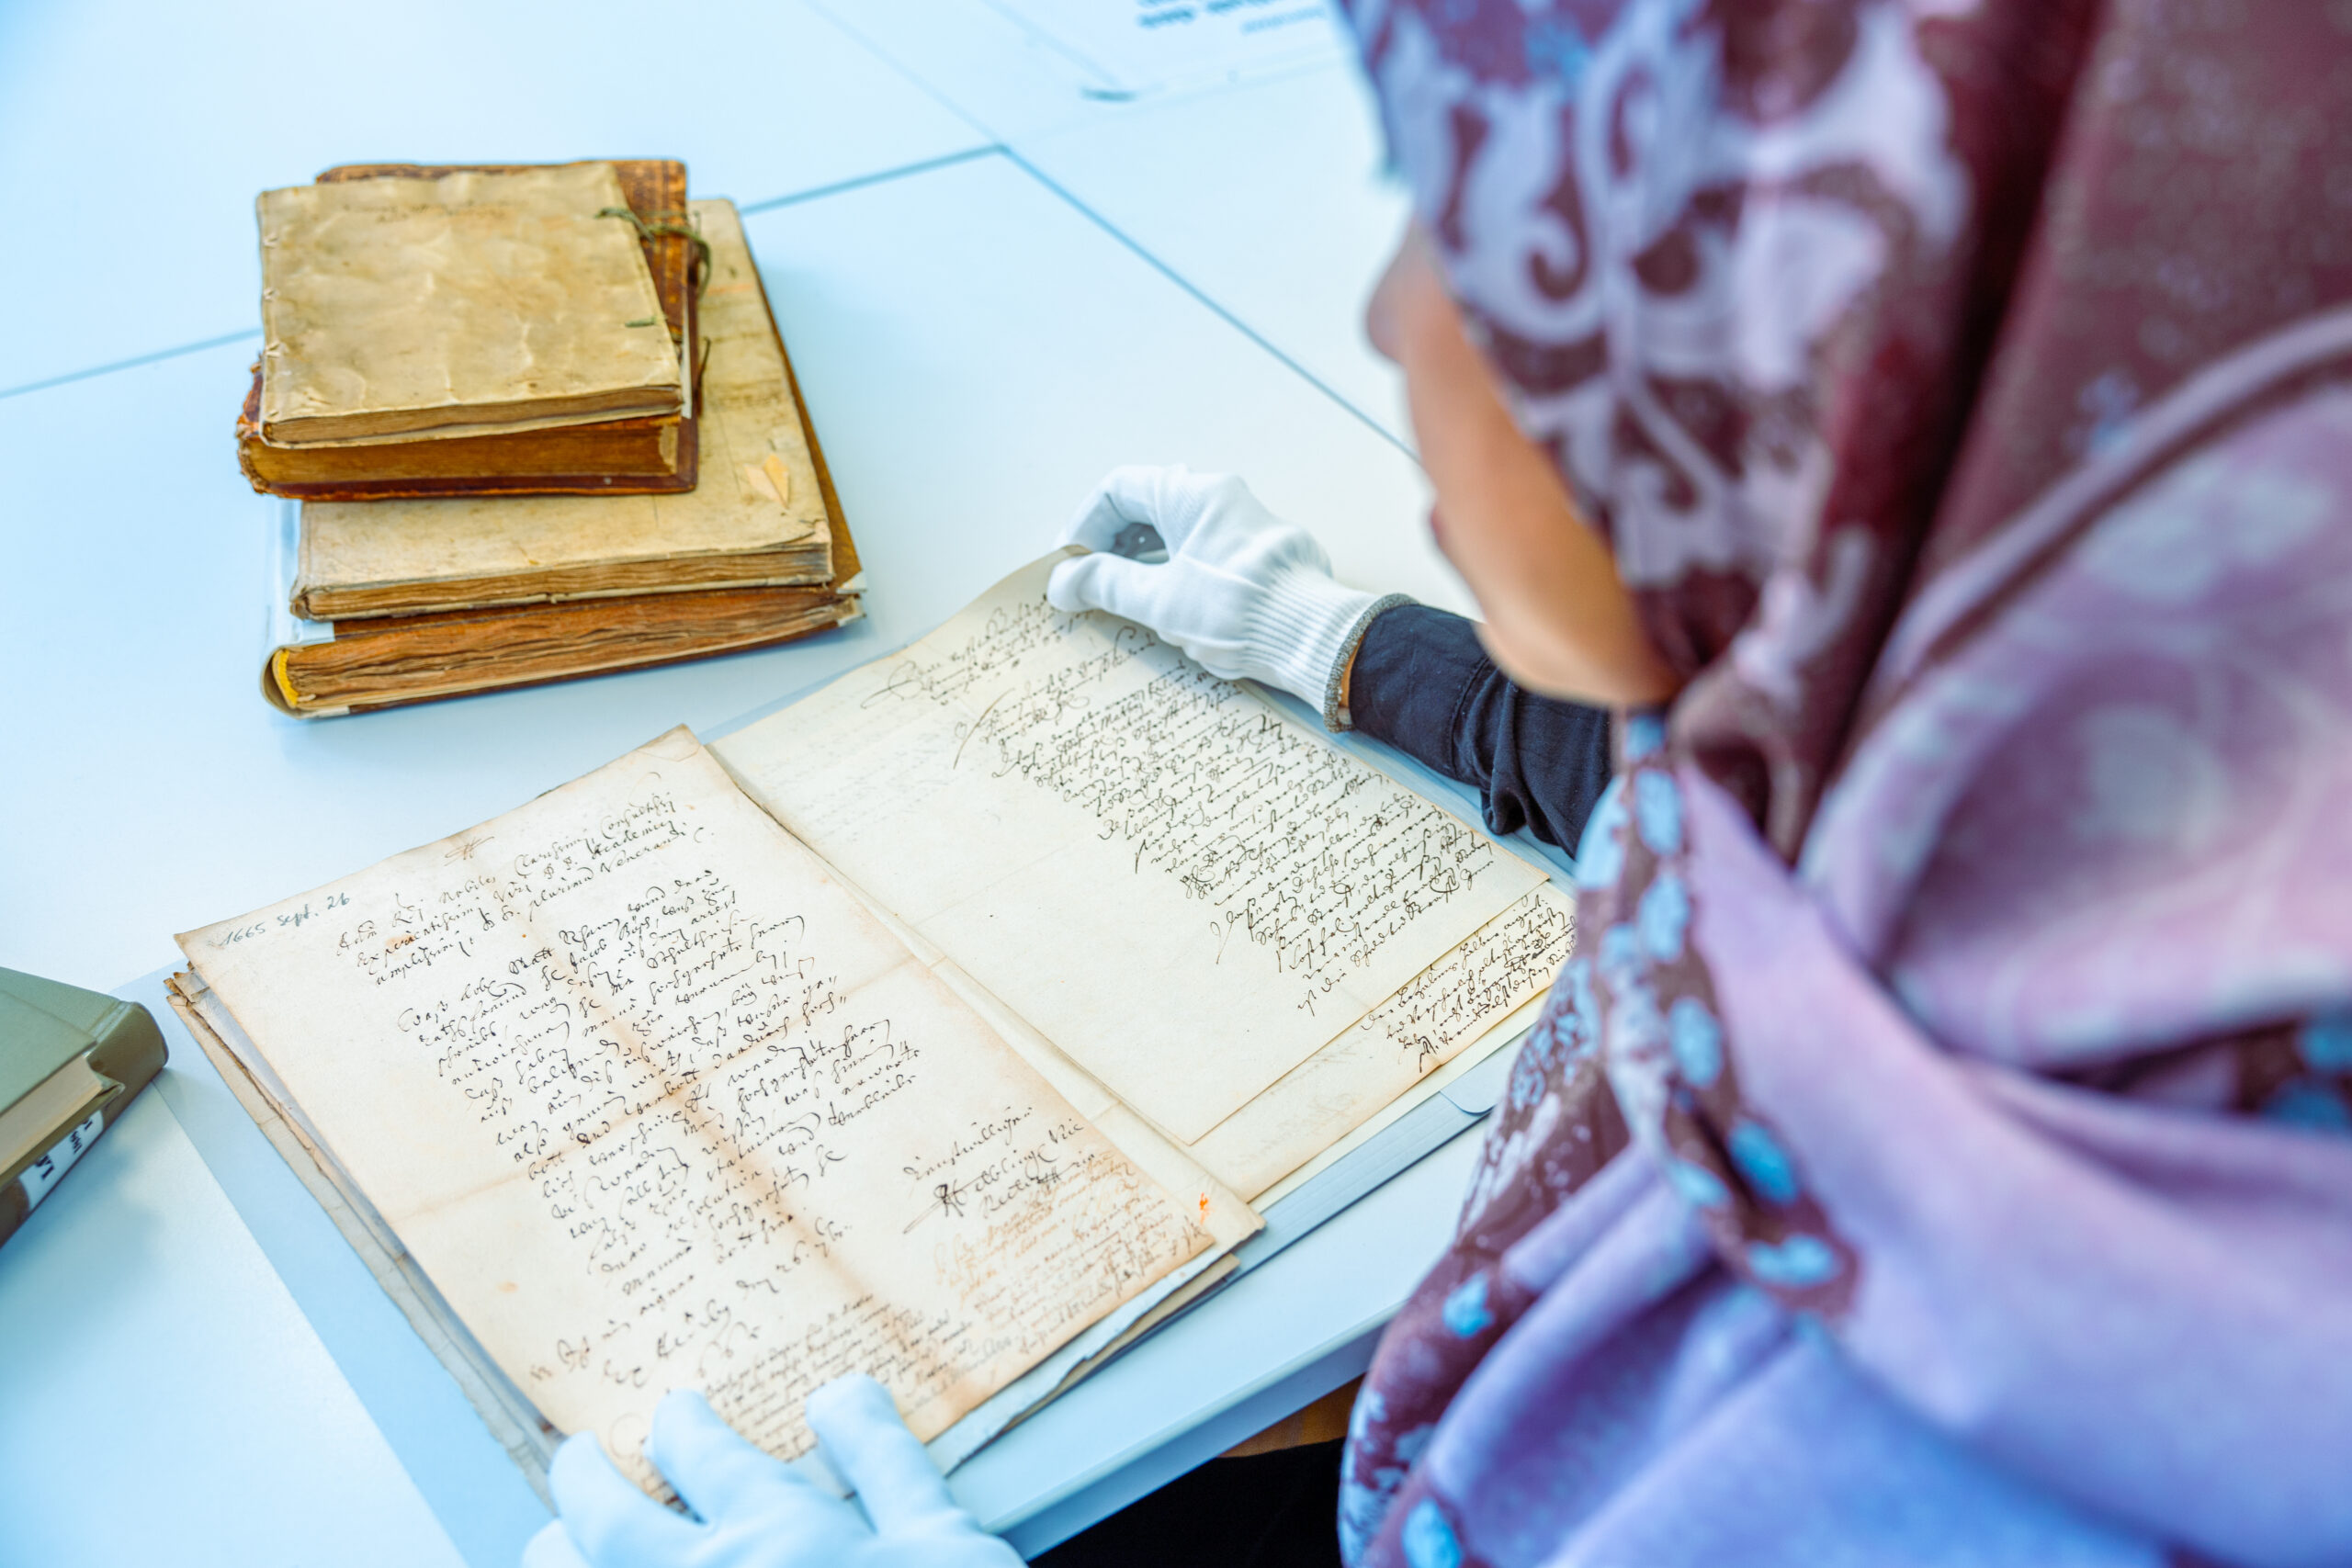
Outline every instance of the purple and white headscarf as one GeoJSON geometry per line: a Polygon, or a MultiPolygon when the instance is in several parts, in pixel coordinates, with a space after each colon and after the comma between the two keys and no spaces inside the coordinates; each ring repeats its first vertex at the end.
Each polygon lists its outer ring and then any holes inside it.
{"type": "Polygon", "coordinates": [[[1621,773],[1580,847],[1580,945],[1519,1060],[1452,1246],[1385,1337],[1357,1407],[1342,1484],[1341,1544],[1356,1564],[2352,1562],[2352,21],[2340,5],[2124,0],[1352,0],[1397,163],[1516,416],[1609,538],[1654,639],[1690,681],[1669,712],[1620,724],[1621,773]]]}

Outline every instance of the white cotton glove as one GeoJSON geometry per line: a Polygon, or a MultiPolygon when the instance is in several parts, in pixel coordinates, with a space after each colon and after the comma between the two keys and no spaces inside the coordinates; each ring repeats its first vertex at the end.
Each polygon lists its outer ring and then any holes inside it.
{"type": "Polygon", "coordinates": [[[839,1499],[735,1434],[696,1392],[672,1392],[657,1407],[647,1452],[678,1494],[704,1522],[697,1524],[654,1502],[614,1467],[593,1436],[574,1435],[558,1451],[548,1477],[561,1517],[533,1538],[523,1553],[522,1568],[1020,1568],[1022,1560],[1007,1543],[982,1530],[956,1505],[928,1455],[899,1418],[888,1393],[871,1377],[854,1373],[818,1389],[807,1401],[807,1416],[833,1468],[855,1492],[854,1500],[839,1499]]]}
{"type": "Polygon", "coordinates": [[[1318,708],[1329,727],[1340,728],[1340,680],[1373,615],[1409,599],[1349,590],[1332,580],[1329,558],[1311,534],[1269,512],[1238,478],[1194,474],[1180,467],[1121,467],[1107,474],[1065,529],[1059,542],[1095,552],[1057,565],[1049,580],[1047,601],[1061,612],[1099,609],[1144,625],[1220,678],[1254,680],[1287,691],[1318,708]],[[1123,526],[1149,524],[1167,546],[1168,561],[1154,565],[1109,553],[1123,526]]]}

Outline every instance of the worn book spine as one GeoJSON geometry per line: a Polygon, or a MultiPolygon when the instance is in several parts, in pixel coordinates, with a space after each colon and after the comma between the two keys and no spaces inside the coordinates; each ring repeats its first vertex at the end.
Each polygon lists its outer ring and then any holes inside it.
{"type": "MultiPolygon", "coordinates": [[[[673,342],[679,346],[690,401],[684,416],[628,418],[481,434],[424,433],[413,439],[340,445],[279,446],[263,439],[261,426],[262,367],[257,363],[237,423],[239,466],[256,491],[306,500],[351,501],[493,495],[670,494],[692,491],[698,480],[695,398],[696,297],[700,279],[698,246],[686,234],[686,170],[676,160],[616,160],[612,164],[629,209],[648,228],[639,237],[673,342]]],[[[320,174],[318,184],[379,178],[435,178],[458,173],[508,173],[532,164],[426,165],[385,164],[340,165],[320,174]]]]}

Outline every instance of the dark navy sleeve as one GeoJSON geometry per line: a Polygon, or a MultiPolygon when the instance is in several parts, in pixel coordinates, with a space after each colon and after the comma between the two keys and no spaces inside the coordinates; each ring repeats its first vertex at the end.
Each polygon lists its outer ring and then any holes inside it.
{"type": "Polygon", "coordinates": [[[1586,820],[1610,779],[1609,715],[1605,710],[1539,696],[1516,686],[1498,671],[1478,642],[1472,621],[1418,604],[1385,611],[1371,621],[1358,648],[1350,681],[1349,707],[1353,728],[1481,792],[1487,829],[1504,835],[1525,826],[1539,839],[1574,852],[1586,820]]]}

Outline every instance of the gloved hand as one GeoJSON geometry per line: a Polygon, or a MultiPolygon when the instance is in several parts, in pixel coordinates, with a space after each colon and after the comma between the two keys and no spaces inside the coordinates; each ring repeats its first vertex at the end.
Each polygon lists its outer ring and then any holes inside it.
{"type": "Polygon", "coordinates": [[[1287,691],[1317,707],[1329,728],[1340,728],[1340,694],[1344,672],[1373,615],[1408,600],[1404,595],[1375,596],[1335,583],[1328,557],[1310,533],[1271,513],[1237,478],[1193,474],[1182,466],[1117,468],[1103,479],[1064,531],[1059,543],[1082,545],[1094,553],[1061,563],[1050,576],[1047,601],[1064,613],[1097,608],[1141,623],[1216,675],[1229,679],[1249,678],[1287,691]],[[1160,535],[1170,556],[1165,564],[1152,565],[1107,553],[1123,526],[1147,523],[1160,535]]]}
{"type": "Polygon", "coordinates": [[[696,1524],[651,1500],[613,1465],[593,1436],[574,1435],[557,1451],[549,1480],[561,1517],[533,1538],[523,1553],[523,1568],[1020,1568],[1022,1560],[1007,1543],[983,1531],[955,1504],[929,1456],[899,1417],[888,1393],[871,1377],[853,1373],[819,1388],[807,1400],[807,1416],[835,1471],[855,1490],[855,1500],[838,1499],[735,1434],[697,1392],[673,1391],[657,1408],[648,1450],[657,1467],[704,1522],[696,1524]]]}

